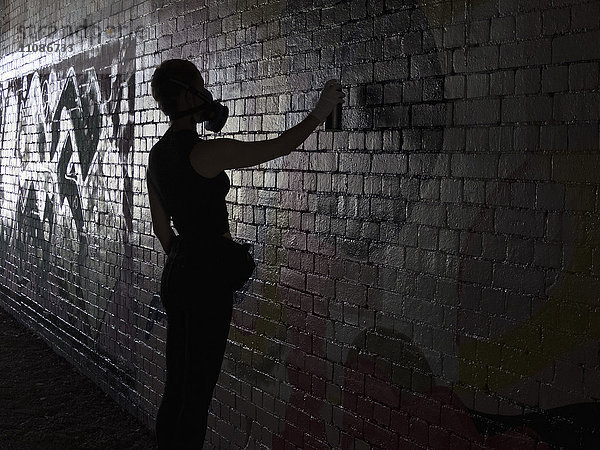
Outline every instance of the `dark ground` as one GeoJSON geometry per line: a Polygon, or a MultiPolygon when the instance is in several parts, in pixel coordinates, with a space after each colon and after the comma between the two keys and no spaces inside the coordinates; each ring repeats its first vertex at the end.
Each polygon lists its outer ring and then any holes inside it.
{"type": "Polygon", "coordinates": [[[74,370],[70,364],[48,347],[46,343],[24,327],[0,307],[0,449],[155,449],[156,445],[151,431],[122,409],[105,393],[88,379],[74,370]]]}

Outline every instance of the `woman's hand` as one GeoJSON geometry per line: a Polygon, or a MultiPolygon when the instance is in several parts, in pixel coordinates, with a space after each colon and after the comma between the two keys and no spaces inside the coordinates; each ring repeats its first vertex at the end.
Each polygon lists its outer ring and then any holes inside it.
{"type": "Polygon", "coordinates": [[[314,109],[310,114],[318,119],[319,123],[323,123],[336,106],[337,104],[344,103],[344,99],[345,95],[342,91],[342,87],[338,80],[333,79],[328,81],[327,81],[322,91],[319,99],[314,109]]]}

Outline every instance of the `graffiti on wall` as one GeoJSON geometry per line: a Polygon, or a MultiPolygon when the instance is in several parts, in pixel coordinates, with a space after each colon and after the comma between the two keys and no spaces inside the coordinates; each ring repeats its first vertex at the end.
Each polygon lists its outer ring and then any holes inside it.
{"type": "Polygon", "coordinates": [[[1,151],[0,156],[0,251],[7,256],[1,270],[6,274],[15,273],[12,289],[31,298],[57,317],[75,326],[99,344],[99,351],[119,356],[122,348],[130,348],[132,332],[132,306],[130,301],[132,208],[133,198],[133,145],[135,86],[135,40],[121,39],[64,60],[57,64],[4,82],[0,91],[1,151]]]}

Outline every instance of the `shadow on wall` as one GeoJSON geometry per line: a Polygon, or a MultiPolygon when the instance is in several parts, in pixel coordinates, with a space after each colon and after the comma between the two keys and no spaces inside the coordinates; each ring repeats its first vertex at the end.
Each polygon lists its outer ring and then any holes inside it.
{"type": "MultiPolygon", "coordinates": [[[[301,1],[281,9],[286,56],[305,55],[314,41],[335,43],[319,52],[321,67],[313,76],[322,80],[339,74],[351,93],[344,114],[344,132],[334,134],[329,142],[346,152],[335,155],[310,155],[309,165],[316,173],[315,193],[292,192],[289,199],[250,192],[246,198],[257,197],[273,206],[317,204],[313,231],[309,235],[268,227],[255,249],[264,256],[255,285],[259,300],[248,297],[235,314],[229,349],[230,372],[266,391],[287,392],[285,431],[273,439],[273,446],[304,445],[308,428],[314,442],[349,448],[356,438],[381,447],[403,435],[420,444],[469,441],[492,447],[530,445],[590,446],[598,442],[597,380],[598,305],[596,261],[598,221],[595,215],[595,190],[598,183],[598,96],[587,91],[597,89],[598,65],[583,63],[566,72],[558,66],[593,59],[592,54],[568,48],[569,37],[555,38],[549,61],[515,44],[502,57],[493,77],[503,80],[493,85],[488,69],[479,67],[477,50],[456,50],[454,62],[446,61],[429,29],[452,28],[445,13],[413,5],[378,21],[374,36],[368,19],[341,27],[348,8],[340,3],[320,13],[332,19],[330,29],[311,32],[310,15],[301,1]],[[484,71],[488,90],[466,101],[467,84],[457,84],[457,73],[484,71]],[[544,65],[544,78],[536,81],[541,92],[531,95],[524,87],[535,74],[520,67],[533,63],[544,65]],[[298,254],[307,251],[316,257],[311,266],[298,254]],[[364,177],[364,185],[353,185],[353,178],[364,177]],[[342,369],[335,362],[343,352],[342,369]],[[375,151],[369,158],[360,151],[375,151]],[[550,83],[550,73],[560,78],[550,83]],[[583,131],[588,140],[576,137],[583,131]]],[[[290,89],[310,89],[310,81],[290,68],[290,89]]],[[[256,418],[257,411],[240,397],[246,417],[256,418]]],[[[241,432],[251,441],[252,421],[241,432]]],[[[258,74],[251,60],[245,71],[258,74]]],[[[483,7],[485,2],[471,2],[469,8],[483,7]]],[[[302,186],[290,173],[290,184],[302,186]]],[[[295,220],[280,213],[277,220],[295,220]]]]}
{"type": "MultiPolygon", "coordinates": [[[[122,352],[132,347],[133,319],[130,298],[132,248],[129,239],[132,230],[133,180],[133,143],[135,87],[135,40],[123,39],[86,52],[55,65],[2,83],[0,113],[2,142],[0,163],[2,191],[0,201],[0,251],[6,256],[2,265],[3,285],[29,302],[34,309],[41,307],[58,327],[64,320],[81,333],[80,342],[94,340],[97,350],[107,358],[125,356],[122,352]],[[123,312],[132,316],[122,318],[123,312]]],[[[134,361],[126,361],[130,365],[123,370],[133,370],[134,361]]]]}
{"type": "MultiPolygon", "coordinates": [[[[225,361],[225,368],[252,386],[258,386],[267,392],[284,388],[274,380],[283,379],[289,386],[289,398],[286,409],[286,426],[281,438],[273,436],[273,448],[280,448],[287,442],[303,447],[303,430],[310,429],[313,440],[335,446],[341,445],[338,436],[329,432],[322,416],[349,433],[353,426],[330,416],[331,403],[344,408],[333,411],[347,417],[357,414],[356,397],[353,404],[347,397],[332,400],[325,391],[325,381],[318,388],[310,384],[316,382],[315,374],[322,380],[331,380],[332,363],[321,359],[327,354],[326,339],[338,339],[341,332],[326,318],[333,309],[340,311],[349,299],[327,297],[334,292],[333,278],[326,275],[312,277],[315,285],[309,288],[313,306],[302,304],[302,295],[294,293],[296,271],[278,270],[279,265],[288,265],[285,254],[291,248],[314,252],[326,265],[336,264],[330,255],[367,264],[374,257],[373,248],[398,262],[400,258],[392,254],[386,242],[374,242],[368,247],[361,229],[330,234],[333,221],[338,218],[356,220],[358,225],[404,220],[408,198],[372,198],[344,195],[352,189],[344,173],[335,173],[318,195],[294,192],[281,204],[277,196],[267,196],[268,192],[259,192],[261,203],[293,209],[306,204],[316,205],[316,233],[310,233],[307,243],[299,234],[297,242],[274,227],[267,227],[264,234],[263,265],[259,268],[260,294],[267,301],[247,299],[241,309],[234,311],[234,325],[230,331],[229,361],[225,361]],[[314,307],[315,315],[305,315],[314,307]]],[[[355,150],[363,151],[365,145],[386,152],[375,157],[376,170],[392,179],[406,172],[407,160],[405,155],[395,154],[399,149],[438,152],[442,146],[443,128],[447,124],[447,106],[443,101],[443,72],[433,36],[421,30],[428,23],[422,11],[413,6],[378,23],[373,40],[372,22],[364,19],[345,27],[335,19],[338,7],[343,8],[338,20],[343,21],[349,6],[340,4],[323,11],[332,21],[331,26],[312,37],[311,13],[306,13],[303,2],[287,3],[284,8],[278,1],[264,7],[264,14],[281,14],[282,35],[286,36],[284,53],[293,60],[289,76],[281,77],[289,92],[311,89],[313,83],[337,76],[349,90],[348,104],[344,111],[343,126],[361,134],[377,130],[386,131],[386,142],[359,143],[355,150]],[[314,41],[324,43],[342,43],[319,49],[320,68],[305,71],[312,54],[304,60],[314,41]],[[410,64],[411,51],[416,55],[410,64]],[[402,136],[398,128],[407,130],[402,136]]],[[[344,172],[367,176],[370,171],[369,163],[362,164],[364,155],[341,154],[339,164],[344,172]]],[[[258,58],[244,62],[244,76],[252,79],[260,74],[258,58]]],[[[318,177],[322,166],[337,158],[331,154],[309,164],[318,177]]],[[[241,411],[250,419],[256,418],[256,409],[240,397],[241,411]]],[[[339,140],[334,136],[333,146],[348,146],[348,133],[343,131],[339,140]]],[[[252,419],[242,432],[247,442],[251,440],[252,419]]],[[[270,84],[262,89],[263,95],[278,90],[270,84]]],[[[368,441],[376,434],[365,431],[364,439],[368,441]]],[[[252,88],[245,79],[243,85],[252,94],[252,88]]],[[[350,329],[348,345],[354,342],[350,329]]],[[[363,437],[362,427],[355,436],[363,437]]],[[[374,320],[374,310],[368,313],[374,320]]]]}

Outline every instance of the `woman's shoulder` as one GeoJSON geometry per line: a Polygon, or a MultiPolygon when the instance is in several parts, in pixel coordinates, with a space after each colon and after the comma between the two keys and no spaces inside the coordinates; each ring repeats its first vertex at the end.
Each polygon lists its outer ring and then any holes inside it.
{"type": "Polygon", "coordinates": [[[189,130],[182,130],[173,132],[169,130],[153,144],[150,150],[150,157],[166,155],[173,155],[173,153],[183,149],[190,151],[193,147],[200,139],[196,132],[189,130]]]}
{"type": "Polygon", "coordinates": [[[149,151],[150,156],[153,156],[158,154],[169,145],[171,136],[168,131],[167,133],[166,133],[162,136],[154,143],[150,149],[150,153],[149,151]]]}
{"type": "Polygon", "coordinates": [[[205,178],[211,179],[215,178],[222,173],[224,169],[218,156],[219,148],[222,144],[223,139],[217,139],[205,140],[199,139],[192,148],[189,157],[190,163],[195,172],[205,178]]]}

